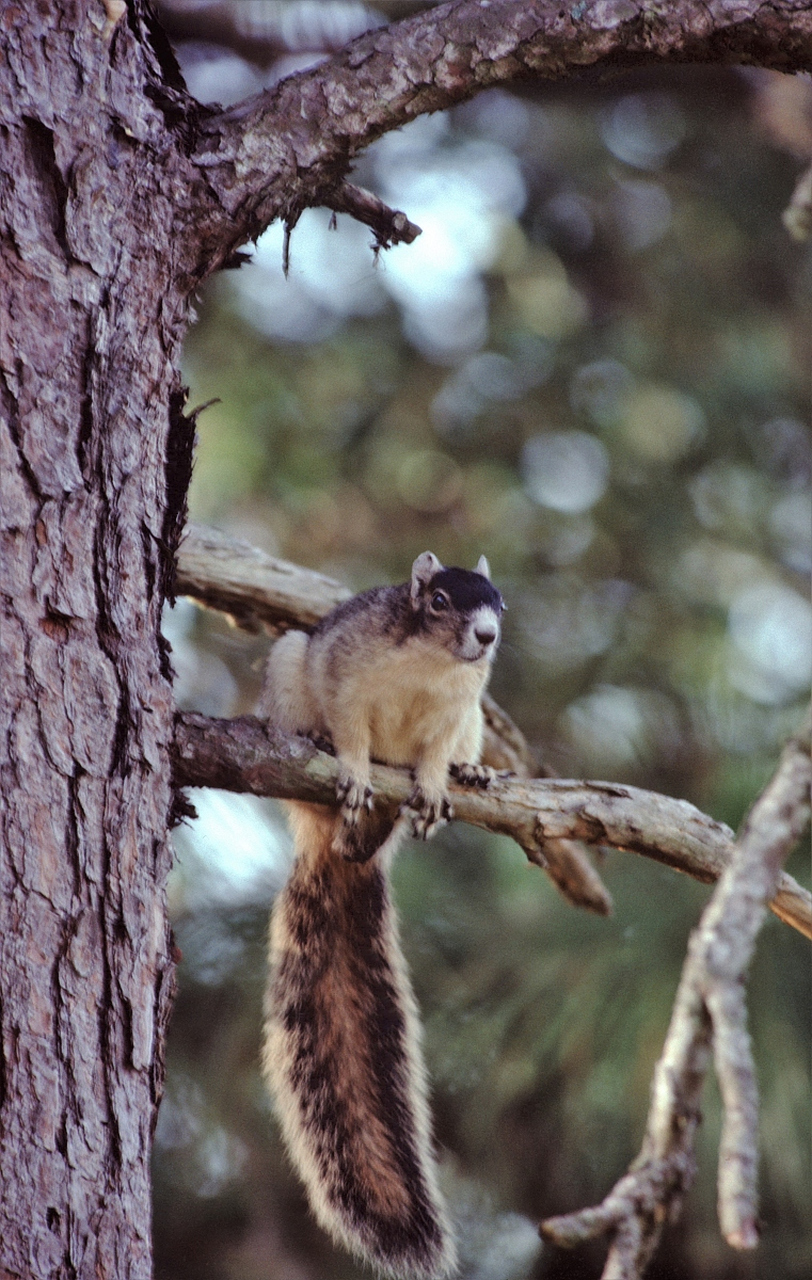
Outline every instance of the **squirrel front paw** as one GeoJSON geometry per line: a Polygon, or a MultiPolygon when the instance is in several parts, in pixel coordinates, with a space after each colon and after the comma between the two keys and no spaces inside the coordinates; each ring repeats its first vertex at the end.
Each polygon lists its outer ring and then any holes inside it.
{"type": "Polygon", "coordinates": [[[445,795],[429,796],[416,784],[411,793],[400,809],[401,814],[409,819],[412,833],[418,839],[427,840],[441,827],[453,817],[453,808],[445,795]]]}
{"type": "Polygon", "coordinates": [[[452,763],[449,767],[449,771],[452,777],[462,785],[486,789],[499,776],[498,771],[488,765],[469,763],[452,763]]]}
{"type": "Polygon", "coordinates": [[[336,785],[336,796],[341,808],[341,817],[344,824],[351,826],[356,825],[362,811],[371,812],[373,805],[373,792],[370,786],[348,774],[341,774],[338,779],[336,785]]]}

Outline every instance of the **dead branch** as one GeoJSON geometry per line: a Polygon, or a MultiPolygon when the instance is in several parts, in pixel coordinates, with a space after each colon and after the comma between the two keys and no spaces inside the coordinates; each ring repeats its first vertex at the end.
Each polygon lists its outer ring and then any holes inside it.
{"type": "Polygon", "coordinates": [[[421,228],[410,221],[402,211],[392,210],[375,195],[367,190],[346,181],[325,196],[324,205],[336,212],[346,213],[370,227],[375,232],[375,249],[385,249],[400,243],[411,244],[421,233],[421,228]]]}
{"type": "Polygon", "coordinates": [[[712,1050],[725,1112],[719,1159],[719,1219],[724,1238],[736,1249],[753,1248],[758,1242],[757,1207],[757,1091],[746,1019],[744,981],[763,916],[777,885],[780,895],[786,878],[779,869],[808,823],[810,779],[810,720],[786,746],[775,775],[750,812],[709,903],[691,939],[662,1055],[655,1070],[651,1105],[640,1155],[599,1207],[544,1221],[541,1230],[546,1238],[568,1247],[611,1231],[614,1237],[603,1274],[604,1280],[639,1280],[656,1247],[664,1223],[676,1217],[695,1173],[694,1136],[700,1117],[701,1090],[712,1050]]]}
{"type": "Polygon", "coordinates": [[[333,579],[269,555],[248,543],[211,528],[188,524],[178,551],[175,586],[176,594],[189,596],[198,603],[228,615],[243,629],[256,632],[264,629],[275,635],[294,627],[310,630],[330,610],[353,594],[348,587],[333,579]]]}
{"type": "MultiPolygon", "coordinates": [[[[176,592],[229,615],[243,628],[254,631],[264,628],[274,635],[295,626],[309,631],[325,613],[352,594],[346,586],[324,576],[268,555],[247,543],[212,529],[189,525],[177,557],[176,592]]],[[[552,834],[531,854],[571,903],[602,915],[609,915],[612,908],[611,897],[580,843],[552,834]]],[[[486,763],[525,778],[541,772],[522,733],[505,712],[487,694],[483,700],[486,728],[483,758],[486,763]]]]}
{"type": "MultiPolygon", "coordinates": [[[[642,854],[704,882],[714,882],[730,863],[735,846],[732,832],[685,801],[618,784],[550,779],[499,779],[485,792],[452,785],[449,790],[456,818],[515,839],[533,862],[543,865],[548,840],[578,840],[642,854]]],[[[251,715],[224,721],[189,712],[177,716],[174,765],[176,785],[213,787],[281,798],[296,798],[319,803],[335,802],[336,760],[305,738],[286,737],[251,715]]],[[[812,895],[782,872],[771,907],[779,917],[812,939],[812,895]]],[[[398,807],[410,793],[412,781],[407,771],[376,764],[371,775],[377,804],[398,807]]]]}

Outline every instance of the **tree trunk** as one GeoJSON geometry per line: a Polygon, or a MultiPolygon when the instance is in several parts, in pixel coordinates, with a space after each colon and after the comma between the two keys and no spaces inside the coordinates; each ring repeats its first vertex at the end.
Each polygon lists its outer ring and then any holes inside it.
{"type": "Polygon", "coordinates": [[[123,6],[115,3],[0,4],[2,146],[0,204],[0,429],[2,648],[0,757],[3,797],[0,879],[0,1276],[147,1277],[151,1274],[149,1143],[162,1083],[164,1029],[174,980],[163,896],[170,859],[168,749],[172,732],[171,672],[159,632],[161,606],[188,477],[192,427],[184,417],[176,362],[185,311],[171,276],[170,230],[150,143],[161,140],[165,121],[143,92],[153,75],[150,46],[129,37],[123,6]]]}
{"type": "Polygon", "coordinates": [[[174,977],[163,897],[170,856],[172,705],[170,664],[160,634],[160,608],[171,587],[176,542],[183,522],[194,435],[176,370],[190,290],[278,215],[293,223],[305,206],[321,203],[369,221],[381,242],[414,234],[408,222],[342,182],[354,156],[380,133],[495,84],[540,74],[558,79],[574,66],[611,67],[683,60],[755,62],[788,70],[809,67],[812,29],[807,0],[711,7],[686,1],[655,14],[639,0],[562,10],[541,0],[452,3],[360,39],[341,55],[230,112],[200,107],[185,95],[174,59],[144,0],[0,0],[0,726],[0,1280],[17,1277],[147,1278],[151,1273],[149,1159],[151,1131],[162,1086],[164,1034],[174,977]]]}

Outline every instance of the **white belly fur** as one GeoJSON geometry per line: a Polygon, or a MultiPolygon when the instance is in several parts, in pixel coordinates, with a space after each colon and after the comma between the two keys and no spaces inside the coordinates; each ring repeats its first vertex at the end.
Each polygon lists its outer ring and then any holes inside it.
{"type": "Polygon", "coordinates": [[[449,758],[455,757],[452,746],[465,731],[472,713],[476,710],[488,670],[486,663],[463,663],[441,654],[429,653],[418,643],[407,642],[400,650],[387,653],[379,668],[375,663],[354,682],[359,711],[363,707],[371,732],[370,753],[373,758],[395,765],[413,765],[430,742],[442,740],[449,742],[449,758]]]}

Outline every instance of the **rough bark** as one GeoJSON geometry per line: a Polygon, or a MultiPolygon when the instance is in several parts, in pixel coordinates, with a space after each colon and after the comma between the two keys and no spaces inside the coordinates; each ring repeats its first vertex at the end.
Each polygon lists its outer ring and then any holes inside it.
{"type": "MultiPolygon", "coordinates": [[[[617,0],[564,10],[549,4],[455,3],[358,41],[319,68],[232,112],[211,111],[190,100],[145,0],[0,0],[0,420],[2,671],[0,678],[0,763],[3,799],[0,874],[0,1276],[147,1278],[151,1270],[148,1160],[151,1130],[160,1093],[172,967],[164,909],[173,717],[170,670],[158,631],[190,474],[193,425],[184,415],[177,363],[190,294],[203,276],[232,259],[236,247],[280,215],[292,223],[306,204],[333,202],[357,212],[366,202],[340,186],[354,155],[381,132],[494,84],[532,74],[563,76],[573,67],[630,65],[667,60],[750,62],[791,70],[812,65],[812,17],[802,0],[652,6],[617,0]]],[[[397,236],[412,234],[407,221],[376,212],[397,236]]]]}
{"type": "Polygon", "coordinates": [[[163,1045],[173,974],[164,905],[171,789],[168,756],[173,711],[170,672],[159,634],[161,610],[188,477],[191,442],[176,366],[186,308],[172,276],[171,206],[163,191],[164,118],[148,95],[164,81],[137,7],[124,21],[123,6],[61,2],[48,5],[0,5],[4,57],[0,58],[0,224],[0,427],[2,655],[0,741],[3,802],[0,883],[0,1275],[145,1278],[151,1275],[149,1149],[163,1070],[163,1045]]]}

